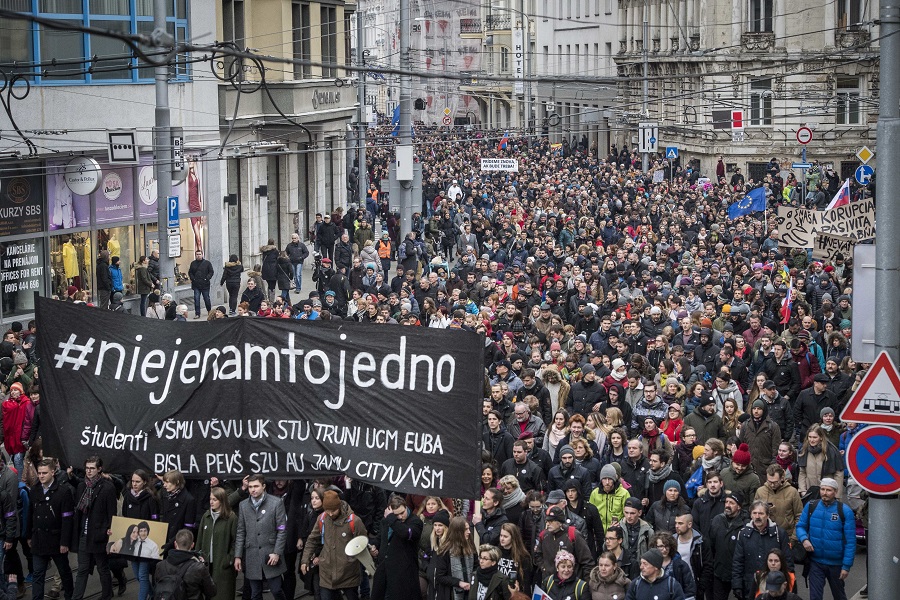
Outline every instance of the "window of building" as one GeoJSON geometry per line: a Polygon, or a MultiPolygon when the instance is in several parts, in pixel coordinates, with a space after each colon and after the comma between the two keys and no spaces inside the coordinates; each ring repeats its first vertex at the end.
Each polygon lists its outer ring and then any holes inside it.
{"type": "Polygon", "coordinates": [[[759,78],[750,80],[750,126],[772,126],[772,103],[771,78],[759,78]]]}
{"type": "Polygon", "coordinates": [[[750,32],[759,33],[773,31],[773,6],[774,0],[750,0],[750,32]]]}
{"type": "MultiPolygon", "coordinates": [[[[305,60],[307,61],[311,59],[311,34],[310,7],[308,3],[294,2],[292,8],[293,59],[297,60],[305,60]]],[[[311,76],[311,67],[307,65],[294,64],[294,75],[295,79],[304,79],[311,76]]]]}
{"type": "MultiPolygon", "coordinates": [[[[8,20],[0,30],[0,67],[9,70],[12,62],[41,64],[41,68],[16,67],[16,71],[29,73],[34,84],[151,82],[155,76],[152,68],[141,68],[143,63],[133,56],[131,50],[123,41],[106,36],[54,29],[41,25],[32,26],[25,21],[8,20]],[[90,61],[78,63],[72,60],[83,60],[92,57],[90,61]],[[55,60],[60,62],[55,65],[49,64],[55,60]]],[[[76,27],[93,27],[128,35],[151,32],[153,28],[153,0],[42,0],[38,3],[27,0],[3,0],[2,7],[12,10],[61,21],[76,27]]],[[[167,18],[168,31],[179,43],[188,40],[187,0],[167,0],[168,13],[167,18]]],[[[179,65],[170,67],[170,78],[177,80],[187,80],[190,74],[182,58],[179,65]]]]}
{"type": "Polygon", "coordinates": [[[850,29],[858,29],[863,19],[862,12],[862,4],[861,0],[838,0],[837,5],[838,14],[837,25],[839,28],[850,29]]]}
{"type": "Polygon", "coordinates": [[[322,76],[326,78],[333,78],[337,77],[337,38],[338,34],[337,27],[337,11],[336,7],[330,6],[323,6],[320,8],[321,26],[321,52],[323,65],[335,65],[333,66],[322,66],[322,76]]]}
{"type": "Polygon", "coordinates": [[[860,98],[859,77],[851,77],[839,76],[837,79],[837,106],[836,123],[844,125],[853,125],[860,124],[861,120],[860,109],[860,98]]]}
{"type": "Polygon", "coordinates": [[[509,48],[505,47],[501,47],[501,73],[508,73],[510,70],[510,52],[509,48]]]}

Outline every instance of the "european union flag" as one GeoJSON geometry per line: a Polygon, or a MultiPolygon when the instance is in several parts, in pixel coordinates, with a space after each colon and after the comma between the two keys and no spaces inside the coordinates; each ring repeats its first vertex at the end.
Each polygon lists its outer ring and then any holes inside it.
{"type": "Polygon", "coordinates": [[[754,212],[765,212],[767,204],[766,201],[765,187],[759,187],[750,191],[745,197],[731,205],[728,209],[728,217],[732,220],[742,216],[748,215],[754,212]]]}

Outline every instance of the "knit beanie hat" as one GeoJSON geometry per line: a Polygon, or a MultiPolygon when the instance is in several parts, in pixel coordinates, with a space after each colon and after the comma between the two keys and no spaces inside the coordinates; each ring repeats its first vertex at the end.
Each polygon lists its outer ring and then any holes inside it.
{"type": "Polygon", "coordinates": [[[662,569],[663,565],[663,559],[662,555],[658,549],[652,548],[643,554],[641,558],[649,563],[653,566],[658,569],[662,569]]]}
{"type": "Polygon", "coordinates": [[[440,523],[446,526],[449,526],[450,520],[450,513],[445,509],[440,509],[432,518],[432,523],[440,523]]]}
{"type": "Polygon", "coordinates": [[[612,464],[607,464],[602,467],[600,473],[600,479],[609,478],[614,481],[618,481],[618,475],[615,468],[612,464]]]}
{"type": "Polygon", "coordinates": [[[672,480],[667,480],[664,485],[664,493],[671,489],[676,489],[680,494],[681,490],[681,486],[678,481],[672,480]]]}
{"type": "Polygon", "coordinates": [[[337,492],[333,490],[326,490],[323,495],[323,500],[322,504],[325,511],[331,511],[341,509],[341,500],[337,492]]]}
{"type": "Polygon", "coordinates": [[[750,465],[751,461],[751,455],[749,451],[749,447],[746,443],[742,443],[734,453],[732,459],[734,463],[746,466],[750,465]]]}

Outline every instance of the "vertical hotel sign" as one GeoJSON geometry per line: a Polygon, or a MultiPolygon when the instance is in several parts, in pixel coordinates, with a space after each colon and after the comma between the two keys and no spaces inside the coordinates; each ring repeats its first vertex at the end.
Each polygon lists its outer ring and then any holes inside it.
{"type": "Polygon", "coordinates": [[[514,28],[513,33],[513,66],[515,82],[514,83],[514,90],[515,94],[524,95],[524,82],[523,80],[525,68],[524,66],[526,49],[524,43],[524,30],[525,22],[519,27],[514,28]]]}
{"type": "Polygon", "coordinates": [[[42,179],[37,170],[33,172],[22,169],[0,177],[0,236],[5,236],[36,233],[43,231],[44,224],[43,211],[43,194],[42,179]]]}

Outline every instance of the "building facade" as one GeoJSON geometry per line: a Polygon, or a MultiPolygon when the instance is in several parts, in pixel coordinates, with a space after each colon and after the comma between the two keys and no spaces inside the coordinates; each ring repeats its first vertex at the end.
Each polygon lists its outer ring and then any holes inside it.
{"type": "Polygon", "coordinates": [[[315,2],[284,0],[219,0],[216,6],[218,39],[234,42],[239,48],[249,48],[271,57],[310,61],[311,65],[266,62],[265,88],[257,66],[247,62],[234,69],[224,60],[217,67],[222,77],[232,79],[219,84],[218,102],[225,171],[223,233],[227,253],[237,254],[248,268],[259,261],[261,247],[271,238],[279,248],[285,246],[294,230],[306,237],[316,214],[348,206],[346,155],[355,141],[348,130],[355,116],[356,91],[345,68],[350,54],[350,22],[357,5],[343,2],[315,2]]]}
{"type": "MultiPolygon", "coordinates": [[[[10,101],[11,123],[0,123],[3,134],[0,146],[0,321],[22,320],[34,313],[34,293],[64,297],[69,289],[84,290],[96,299],[95,261],[100,249],[120,258],[127,306],[134,300],[134,263],[159,247],[152,133],[155,103],[153,70],[140,61],[121,40],[73,31],[53,31],[26,21],[8,19],[0,32],[0,68],[8,78],[18,73],[18,97],[10,101]],[[111,130],[133,136],[133,164],[111,161],[108,136],[111,130]],[[81,179],[75,167],[95,164],[81,179]],[[10,135],[14,124],[22,134],[10,135]]],[[[223,261],[221,211],[212,199],[222,197],[223,171],[219,162],[209,159],[208,152],[219,144],[217,85],[199,73],[202,64],[191,64],[180,55],[178,64],[170,69],[169,96],[173,126],[182,128],[186,164],[172,192],[180,197],[181,254],[176,259],[175,280],[163,282],[163,288],[181,297],[191,296],[186,274],[195,249],[202,249],[218,269],[223,261]]],[[[153,2],[146,0],[108,1],[57,0],[42,3],[14,2],[12,8],[23,13],[68,21],[77,26],[93,26],[129,34],[153,31],[153,2]]],[[[202,44],[214,41],[208,25],[216,16],[209,3],[174,0],[168,3],[168,25],[175,38],[202,44]]]]}
{"type": "Polygon", "coordinates": [[[813,140],[807,145],[808,160],[831,166],[846,179],[859,163],[854,154],[864,145],[874,148],[878,103],[878,3],[864,3],[853,0],[840,0],[826,4],[808,1],[754,0],[704,2],[685,0],[676,3],[654,0],[621,0],[617,9],[621,25],[615,59],[620,78],[617,115],[618,147],[636,145],[638,122],[658,122],[660,146],[680,146],[680,162],[693,161],[705,173],[714,173],[718,157],[723,156],[730,172],[737,168],[759,180],[769,159],[776,157],[786,171],[800,159],[800,147],[795,132],[804,125],[813,129],[813,140]],[[733,109],[744,110],[744,132],[732,131],[731,124],[715,118],[713,112],[733,109]],[[643,51],[648,54],[648,114],[642,114],[643,51]],[[644,19],[648,24],[648,39],[644,40],[644,19]]]}

